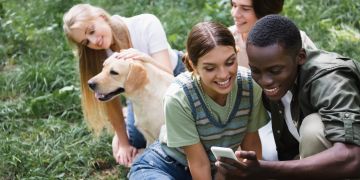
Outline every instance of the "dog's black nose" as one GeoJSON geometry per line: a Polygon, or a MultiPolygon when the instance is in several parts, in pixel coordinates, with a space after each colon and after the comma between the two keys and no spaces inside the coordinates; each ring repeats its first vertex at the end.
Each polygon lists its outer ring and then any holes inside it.
{"type": "Polygon", "coordinates": [[[88,81],[88,86],[93,90],[95,90],[96,86],[96,83],[91,81],[88,81]]]}

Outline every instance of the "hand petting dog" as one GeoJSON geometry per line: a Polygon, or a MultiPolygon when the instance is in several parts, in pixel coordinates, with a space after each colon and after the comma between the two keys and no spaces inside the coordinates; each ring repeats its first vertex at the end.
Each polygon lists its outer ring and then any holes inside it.
{"type": "Polygon", "coordinates": [[[115,52],[103,63],[105,64],[107,60],[115,58],[121,60],[119,59],[126,60],[137,60],[141,61],[145,63],[151,63],[160,69],[166,72],[168,72],[172,74],[172,72],[169,72],[169,69],[165,67],[150,56],[142,52],[141,52],[136,49],[131,48],[129,49],[124,49],[119,52],[115,52]]]}

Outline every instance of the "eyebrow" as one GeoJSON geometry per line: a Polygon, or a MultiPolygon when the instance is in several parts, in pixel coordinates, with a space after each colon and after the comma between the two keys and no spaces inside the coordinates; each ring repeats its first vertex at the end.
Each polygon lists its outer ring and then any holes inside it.
{"type": "Polygon", "coordinates": [[[239,4],[241,5],[237,5],[243,8],[253,8],[253,6],[251,5],[247,5],[239,4]]]}
{"type": "Polygon", "coordinates": [[[253,6],[251,5],[239,5],[240,7],[245,8],[253,8],[253,6]]]}
{"type": "MultiPolygon", "coordinates": [[[[236,55],[236,53],[233,53],[233,54],[229,56],[226,60],[227,61],[235,57],[236,55]]],[[[214,63],[205,63],[207,62],[203,63],[203,65],[214,65],[214,63]]]]}
{"type": "Polygon", "coordinates": [[[266,69],[272,70],[270,69],[278,68],[282,68],[286,66],[283,65],[276,65],[272,66],[266,69]]]}
{"type": "Polygon", "coordinates": [[[254,6],[250,5],[242,4],[237,4],[233,1],[231,1],[231,4],[233,4],[244,7],[252,8],[254,6]]]}
{"type": "Polygon", "coordinates": [[[229,60],[235,57],[236,57],[236,53],[233,53],[233,54],[229,56],[226,60],[229,60]]]}
{"type": "MultiPolygon", "coordinates": [[[[284,68],[284,65],[272,65],[274,66],[267,67],[266,66],[265,71],[269,71],[275,68],[280,68],[280,69],[284,68]]],[[[260,69],[254,66],[249,65],[250,69],[260,69]]]]}

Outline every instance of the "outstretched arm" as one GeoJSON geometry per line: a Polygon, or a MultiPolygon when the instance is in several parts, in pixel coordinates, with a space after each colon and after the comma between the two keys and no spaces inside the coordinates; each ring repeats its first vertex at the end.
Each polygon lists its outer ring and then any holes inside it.
{"type": "Polygon", "coordinates": [[[241,152],[237,151],[236,154],[238,158],[242,158],[247,160],[238,162],[228,159],[220,159],[220,161],[216,163],[220,171],[224,176],[234,178],[240,178],[240,177],[253,179],[257,178],[296,179],[334,179],[354,177],[360,177],[360,146],[341,143],[335,143],[332,147],[320,153],[300,160],[284,161],[258,161],[254,152],[242,151],[241,152]]]}
{"type": "Polygon", "coordinates": [[[192,178],[195,180],[199,179],[204,180],[208,180],[212,179],[211,177],[210,162],[202,144],[200,142],[198,143],[193,145],[187,146],[184,147],[184,149],[188,162],[192,178]]]}
{"type": "Polygon", "coordinates": [[[173,74],[172,69],[171,61],[170,59],[169,50],[167,49],[160,51],[150,55],[156,61],[152,61],[153,64],[163,70],[171,74],[173,74]]]}
{"type": "Polygon", "coordinates": [[[241,146],[242,150],[249,151],[255,151],[258,159],[262,159],[262,148],[260,138],[258,132],[258,131],[254,132],[250,132],[246,134],[242,142],[241,146]]]}
{"type": "Polygon", "coordinates": [[[106,103],[107,107],[107,112],[109,116],[109,120],[116,133],[115,135],[112,143],[113,155],[116,161],[117,162],[122,165],[129,167],[131,164],[134,158],[137,153],[137,149],[130,145],[128,139],[125,122],[124,119],[122,112],[122,107],[119,99],[118,98],[114,98],[114,99],[106,103]]]}

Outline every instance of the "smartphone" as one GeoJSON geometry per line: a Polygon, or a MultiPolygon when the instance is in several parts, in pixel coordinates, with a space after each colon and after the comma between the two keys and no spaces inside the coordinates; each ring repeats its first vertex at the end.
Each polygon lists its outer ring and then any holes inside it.
{"type": "Polygon", "coordinates": [[[235,155],[234,151],[230,148],[221,147],[213,146],[212,145],[211,150],[213,154],[217,159],[221,157],[225,157],[230,158],[236,160],[238,160],[236,156],[235,155]]]}

